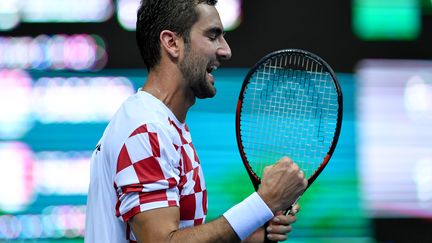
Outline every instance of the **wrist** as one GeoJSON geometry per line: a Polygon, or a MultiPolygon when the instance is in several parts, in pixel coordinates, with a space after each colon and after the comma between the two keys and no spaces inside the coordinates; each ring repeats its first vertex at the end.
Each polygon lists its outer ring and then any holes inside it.
{"type": "Polygon", "coordinates": [[[227,220],[240,239],[243,240],[264,224],[271,219],[274,215],[272,211],[263,200],[258,193],[255,192],[248,197],[240,203],[236,205],[227,211],[223,215],[227,220]]]}

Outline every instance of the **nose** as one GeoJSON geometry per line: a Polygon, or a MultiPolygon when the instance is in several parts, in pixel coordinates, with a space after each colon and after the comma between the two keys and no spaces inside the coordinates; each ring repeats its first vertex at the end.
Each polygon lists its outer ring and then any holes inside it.
{"type": "Polygon", "coordinates": [[[220,43],[222,43],[221,44],[217,51],[218,56],[222,59],[220,60],[226,60],[230,59],[232,54],[231,55],[231,50],[227,42],[223,36],[220,43]]]}

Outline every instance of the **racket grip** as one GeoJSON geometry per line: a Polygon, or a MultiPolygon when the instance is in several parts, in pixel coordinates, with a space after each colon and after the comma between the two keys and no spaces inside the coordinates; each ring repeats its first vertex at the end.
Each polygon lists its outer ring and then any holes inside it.
{"type": "Polygon", "coordinates": [[[277,241],[275,241],[269,240],[266,236],[265,239],[264,243],[277,243],[277,241]]]}

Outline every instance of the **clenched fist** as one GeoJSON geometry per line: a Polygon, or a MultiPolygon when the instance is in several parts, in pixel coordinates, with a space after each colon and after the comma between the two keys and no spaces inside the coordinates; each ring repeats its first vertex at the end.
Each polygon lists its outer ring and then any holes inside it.
{"type": "Polygon", "coordinates": [[[260,187],[258,193],[264,201],[274,213],[285,210],[292,206],[302,194],[306,188],[308,183],[303,171],[288,157],[283,157],[274,165],[265,167],[260,187]]]}

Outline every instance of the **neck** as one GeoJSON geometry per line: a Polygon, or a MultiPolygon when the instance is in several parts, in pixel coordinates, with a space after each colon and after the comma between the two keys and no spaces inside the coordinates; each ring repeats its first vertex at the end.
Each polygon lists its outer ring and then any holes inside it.
{"type": "Polygon", "coordinates": [[[164,68],[164,71],[157,68],[149,72],[147,81],[141,89],[151,94],[155,97],[163,102],[173,113],[180,122],[185,122],[187,113],[189,109],[195,102],[195,97],[193,93],[187,84],[183,79],[181,73],[176,66],[169,66],[169,68],[164,68]]]}

